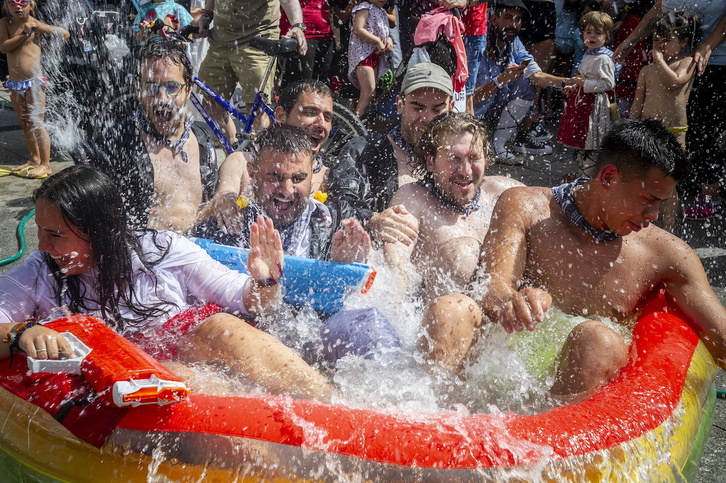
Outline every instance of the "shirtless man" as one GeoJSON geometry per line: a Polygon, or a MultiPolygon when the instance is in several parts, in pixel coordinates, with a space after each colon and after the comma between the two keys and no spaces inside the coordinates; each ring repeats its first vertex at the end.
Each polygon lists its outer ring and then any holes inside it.
{"type": "MultiPolygon", "coordinates": [[[[485,314],[508,331],[535,330],[552,303],[568,314],[610,318],[621,322],[635,313],[642,298],[657,289],[665,289],[667,296],[684,315],[721,367],[726,368],[726,311],[710,287],[697,255],[684,241],[651,224],[657,217],[660,203],[672,196],[677,182],[685,177],[688,169],[684,154],[677,141],[657,120],[625,120],[615,124],[603,142],[597,162],[597,176],[592,179],[583,178],[553,189],[534,187],[513,188],[501,196],[492,214],[492,223],[483,247],[480,268],[491,276],[487,291],[480,303],[485,314]]],[[[598,320],[588,320],[576,326],[565,341],[552,393],[571,401],[584,398],[599,385],[612,379],[628,360],[628,349],[621,336],[598,320]]],[[[428,320],[438,326],[437,351],[432,354],[433,359],[448,367],[456,367],[466,354],[482,317],[477,303],[462,294],[439,299],[428,320]],[[455,334],[447,334],[446,326],[455,328],[455,334]]]]}
{"type": "MultiPolygon", "coordinates": [[[[303,80],[294,83],[282,90],[275,112],[275,117],[278,122],[300,128],[305,131],[310,140],[314,162],[312,177],[311,193],[322,190],[328,171],[320,154],[320,149],[328,137],[332,128],[333,110],[333,94],[328,86],[318,80],[303,80]]],[[[252,162],[255,153],[236,151],[228,156],[220,166],[219,175],[219,183],[214,197],[200,216],[200,220],[214,215],[220,228],[231,234],[240,234],[243,227],[239,224],[241,208],[237,204],[238,197],[243,194],[250,198],[250,178],[248,172],[248,164],[252,162]]]]}
{"type": "Polygon", "coordinates": [[[324,204],[311,198],[313,163],[311,143],[308,135],[298,127],[277,123],[259,133],[256,142],[259,150],[246,165],[251,179],[252,199],[248,206],[239,211],[237,224],[242,228],[239,234],[231,234],[220,229],[214,219],[204,220],[195,230],[194,235],[212,239],[221,244],[249,248],[252,222],[259,216],[269,218],[280,233],[284,252],[288,255],[326,260],[340,263],[365,262],[370,248],[370,237],[357,220],[351,216],[350,210],[340,209],[337,203],[324,204]]]}
{"type": "Polygon", "coordinates": [[[211,198],[217,183],[217,161],[211,138],[204,130],[195,126],[185,110],[191,94],[192,67],[183,47],[171,40],[159,40],[146,43],[139,52],[138,65],[138,95],[140,108],[133,116],[117,125],[108,126],[97,144],[100,148],[91,162],[112,177],[119,187],[125,202],[131,226],[136,229],[147,228],[171,230],[182,234],[194,225],[201,204],[211,198]]]}
{"type": "Polygon", "coordinates": [[[489,227],[492,211],[499,196],[505,189],[522,184],[509,178],[497,176],[484,176],[490,153],[484,125],[475,118],[466,114],[445,113],[434,119],[420,140],[412,168],[419,181],[402,186],[393,197],[391,205],[405,205],[415,221],[414,227],[419,234],[412,246],[399,242],[390,242],[383,245],[386,256],[400,272],[405,275],[407,262],[411,261],[416,271],[423,276],[424,298],[426,304],[438,296],[464,291],[473,275],[484,238],[489,227]]]}
{"type": "Polygon", "coordinates": [[[454,105],[452,80],[444,69],[430,62],[422,62],[408,69],[402,82],[401,95],[396,99],[397,111],[401,118],[399,125],[386,134],[375,133],[355,138],[348,142],[339,156],[338,163],[330,170],[330,196],[350,204],[356,210],[358,219],[363,223],[374,238],[382,242],[402,241],[411,245],[417,234],[412,228],[412,218],[403,205],[390,205],[390,201],[398,188],[416,180],[411,171],[414,149],[429,123],[438,115],[452,110],[454,105]]]}

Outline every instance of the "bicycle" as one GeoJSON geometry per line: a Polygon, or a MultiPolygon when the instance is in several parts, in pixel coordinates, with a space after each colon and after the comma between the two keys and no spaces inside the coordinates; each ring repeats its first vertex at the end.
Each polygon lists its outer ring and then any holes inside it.
{"type": "MultiPolygon", "coordinates": [[[[297,41],[293,39],[284,39],[274,40],[255,37],[250,40],[249,45],[267,54],[270,58],[263,78],[254,100],[250,114],[243,114],[197,77],[193,77],[193,82],[200,92],[210,98],[219,105],[241,124],[241,130],[237,135],[236,143],[231,142],[224,134],[219,126],[204,107],[200,98],[196,93],[192,93],[191,102],[215,134],[226,153],[230,154],[242,146],[242,150],[250,140],[254,139],[253,124],[260,112],[268,116],[271,122],[276,122],[274,110],[264,89],[273,70],[276,57],[297,54],[297,41]]],[[[322,155],[334,155],[353,137],[366,135],[368,131],[359,118],[351,111],[341,104],[334,102],[332,127],[329,137],[320,149],[322,155]]],[[[134,94],[125,94],[115,99],[104,108],[98,118],[101,124],[110,120],[108,114],[117,110],[119,105],[127,105],[135,98],[134,94]]],[[[198,31],[197,27],[189,26],[174,35],[184,41],[188,41],[188,36],[198,31]]],[[[161,27],[158,20],[151,29],[158,31],[161,27]]],[[[93,132],[95,136],[100,126],[93,132]]]]}

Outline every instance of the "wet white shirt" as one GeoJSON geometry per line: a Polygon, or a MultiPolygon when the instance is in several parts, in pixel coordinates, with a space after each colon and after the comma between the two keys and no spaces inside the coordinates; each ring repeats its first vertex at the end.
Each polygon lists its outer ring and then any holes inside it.
{"type": "MultiPolygon", "coordinates": [[[[128,327],[128,332],[135,332],[151,327],[161,326],[170,318],[192,305],[203,303],[215,303],[234,313],[247,314],[242,297],[245,284],[250,282],[251,276],[231,270],[211,258],[205,251],[189,240],[172,232],[160,231],[157,235],[157,243],[163,247],[170,245],[168,253],[158,264],[147,269],[135,254],[132,255],[133,279],[135,293],[141,305],[163,302],[165,315],[128,327]]],[[[0,277],[0,323],[10,323],[31,320],[50,321],[66,315],[65,308],[59,306],[56,296],[56,282],[41,252],[33,252],[19,265],[0,277]]],[[[92,268],[79,276],[82,293],[87,293],[84,314],[100,317],[101,313],[95,299],[96,270],[92,268]]],[[[163,251],[156,246],[150,232],[142,235],[140,240],[143,252],[150,254],[150,260],[156,260],[163,251]]],[[[131,319],[135,316],[126,306],[120,306],[121,317],[131,319]]],[[[64,303],[69,303],[69,298],[65,296],[64,303]]]]}

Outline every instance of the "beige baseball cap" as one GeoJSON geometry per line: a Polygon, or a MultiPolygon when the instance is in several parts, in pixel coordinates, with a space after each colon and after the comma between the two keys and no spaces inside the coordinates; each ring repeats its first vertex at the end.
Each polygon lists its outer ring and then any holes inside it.
{"type": "Polygon", "coordinates": [[[440,66],[430,62],[422,62],[409,67],[402,82],[401,93],[405,95],[418,89],[423,88],[432,88],[440,90],[444,92],[449,96],[454,97],[453,84],[451,78],[445,70],[440,66]]]}

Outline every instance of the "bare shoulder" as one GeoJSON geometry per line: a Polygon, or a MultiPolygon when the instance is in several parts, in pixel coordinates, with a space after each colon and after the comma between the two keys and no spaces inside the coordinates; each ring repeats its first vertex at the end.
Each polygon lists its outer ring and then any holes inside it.
{"type": "Polygon", "coordinates": [[[552,197],[550,188],[542,187],[533,187],[525,186],[520,184],[507,188],[502,194],[498,204],[507,205],[513,204],[523,207],[536,207],[544,205],[548,205],[552,197]]]}
{"type": "Polygon", "coordinates": [[[685,57],[674,62],[673,67],[676,68],[687,67],[687,68],[694,64],[694,60],[692,56],[691,57],[690,55],[685,57]]]}
{"type": "Polygon", "coordinates": [[[484,183],[486,186],[487,191],[495,192],[500,193],[510,188],[516,187],[520,187],[525,186],[524,184],[515,179],[503,176],[485,176],[484,183]]]}
{"type": "Polygon", "coordinates": [[[418,183],[414,182],[415,183],[408,183],[400,187],[395,193],[389,205],[392,206],[403,204],[409,212],[417,217],[429,195],[429,191],[418,183]]]}

